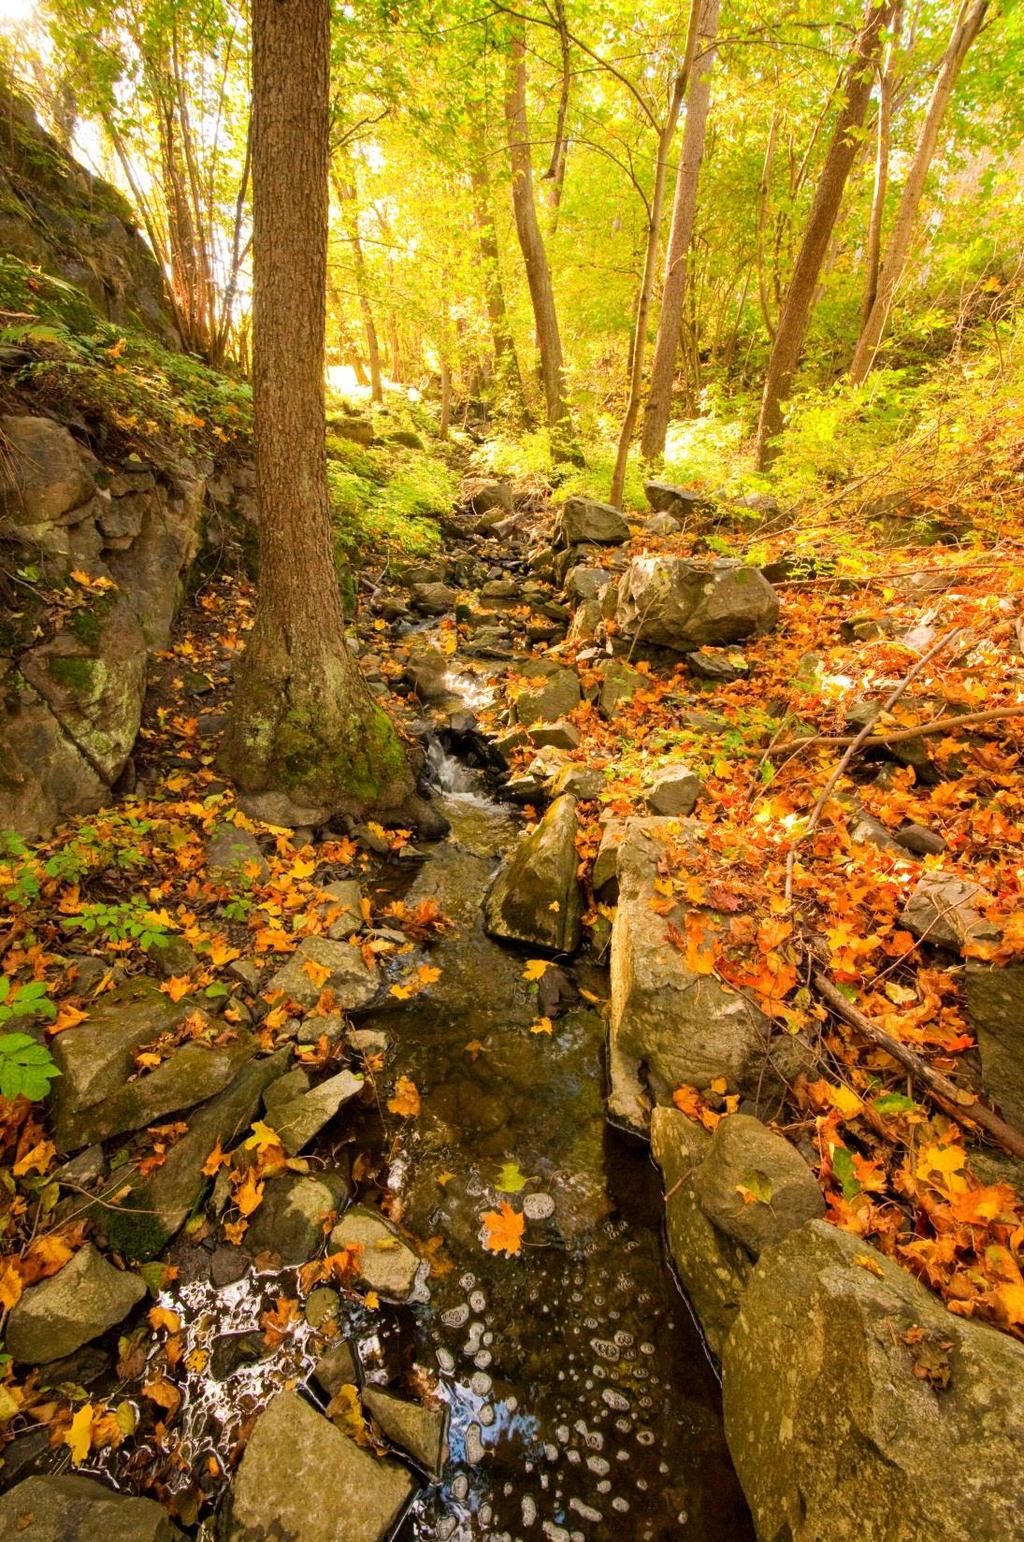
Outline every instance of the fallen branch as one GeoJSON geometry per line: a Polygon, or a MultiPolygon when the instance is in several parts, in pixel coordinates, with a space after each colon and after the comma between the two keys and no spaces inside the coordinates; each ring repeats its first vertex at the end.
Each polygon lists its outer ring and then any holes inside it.
{"type": "Polygon", "coordinates": [[[958,715],[946,715],[921,725],[881,733],[838,736],[820,735],[809,735],[788,740],[774,746],[771,754],[780,754],[819,744],[837,747],[877,748],[939,733],[954,732],[959,728],[1024,717],[1024,706],[1012,708],[995,709],[958,715]]]}
{"type": "Polygon", "coordinates": [[[819,966],[812,968],[811,978],[814,988],[836,1015],[905,1068],[913,1080],[923,1086],[955,1116],[968,1119],[985,1131],[1006,1151],[1018,1158],[1024,1158],[1024,1135],[1005,1121],[972,1093],[957,1087],[953,1082],[930,1066],[922,1057],[888,1033],[850,1003],[836,984],[819,966]]]}

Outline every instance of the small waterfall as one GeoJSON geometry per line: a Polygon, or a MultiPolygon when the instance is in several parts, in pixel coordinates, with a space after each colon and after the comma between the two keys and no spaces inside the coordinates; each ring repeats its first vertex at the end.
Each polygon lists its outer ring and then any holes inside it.
{"type": "Polygon", "coordinates": [[[464,764],[445,749],[439,737],[432,737],[427,747],[426,758],[426,774],[429,784],[438,791],[445,794],[459,796],[470,795],[486,801],[486,794],[479,773],[464,764]]]}

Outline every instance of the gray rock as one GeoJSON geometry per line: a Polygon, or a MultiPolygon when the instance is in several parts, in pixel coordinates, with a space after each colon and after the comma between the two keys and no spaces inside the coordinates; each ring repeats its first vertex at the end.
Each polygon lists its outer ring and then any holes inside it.
{"type": "Polygon", "coordinates": [[[315,1177],[290,1175],[267,1179],[263,1199],[251,1218],[244,1240],[246,1251],[253,1255],[267,1253],[278,1255],[283,1266],[305,1263],[318,1252],[324,1240],[323,1222],[336,1208],[336,1199],[328,1186],[315,1177]]]}
{"type": "Polygon", "coordinates": [[[578,863],[575,842],[577,824],[575,799],[567,795],[555,799],[536,828],[522,837],[493,880],[484,901],[484,926],[490,936],[536,945],[555,952],[575,952],[579,945],[581,932],[582,896],[576,873],[578,863]]]}
{"type": "Polygon", "coordinates": [[[285,997],[307,1008],[315,1005],[324,989],[330,989],[334,993],[336,1009],[343,1011],[353,1010],[367,1005],[375,996],[379,987],[379,976],[375,965],[367,965],[360,949],[352,943],[319,937],[305,938],[290,959],[271,979],[266,993],[283,992],[285,997]],[[328,969],[328,976],[319,985],[302,967],[308,963],[328,969]]]}
{"type": "Polygon", "coordinates": [[[559,719],[554,722],[535,725],[529,729],[529,738],[536,748],[551,748],[569,750],[578,748],[580,741],[580,731],[569,719],[559,719]]]}
{"type": "Polygon", "coordinates": [[[985,1090],[1000,1106],[1006,1119],[1019,1128],[1024,1122],[1024,964],[996,968],[970,961],[963,973],[968,1018],[977,1035],[982,1065],[982,1079],[985,1090]]]}
{"type": "Polygon", "coordinates": [[[47,1363],[70,1354],[123,1320],[147,1291],[141,1276],[113,1268],[91,1243],[86,1243],[56,1274],[27,1289],[11,1311],[7,1327],[5,1348],[16,1360],[33,1364],[47,1363]]]}
{"type": "Polygon", "coordinates": [[[169,934],[162,938],[153,940],[144,951],[148,959],[162,979],[169,979],[175,976],[185,976],[198,966],[198,959],[193,949],[183,937],[169,934]]]}
{"type": "Polygon", "coordinates": [[[458,596],[455,590],[442,582],[414,583],[410,589],[410,603],[415,610],[427,615],[442,615],[454,608],[458,596]]]}
{"type": "Polygon", "coordinates": [[[569,570],[564,585],[566,593],[574,599],[579,601],[594,600],[609,581],[609,573],[601,568],[578,564],[569,570]]]}
{"type": "Polygon", "coordinates": [[[757,569],[732,560],[700,562],[672,556],[641,556],[633,559],[620,584],[616,617],[624,635],[684,653],[708,644],[728,644],[770,630],[777,622],[780,604],[774,591],[757,569]]]}
{"type": "Polygon", "coordinates": [[[259,792],[238,792],[237,801],[242,811],[251,818],[275,827],[295,829],[303,827],[319,827],[329,819],[334,810],[328,805],[299,805],[286,792],[271,790],[259,792]]]}
{"type": "Polygon", "coordinates": [[[314,1367],[314,1377],[329,1399],[333,1399],[343,1385],[358,1385],[360,1378],[358,1357],[355,1348],[347,1341],[342,1340],[322,1355],[314,1367]]]}
{"type": "Polygon", "coordinates": [[[327,422],[329,432],[349,441],[365,446],[371,446],[375,441],[375,434],[372,421],[357,414],[334,414],[327,422]]]}
{"type": "Polygon", "coordinates": [[[900,846],[917,855],[941,855],[947,848],[947,843],[940,833],[918,824],[911,823],[894,832],[893,838],[900,846]]]}
{"type": "Polygon", "coordinates": [[[772,1043],[771,1022],[750,1002],[711,975],[692,972],[680,951],[669,945],[665,934],[670,921],[685,931],[685,915],[681,906],[674,916],[658,915],[653,908],[658,860],[667,839],[679,842],[691,839],[679,821],[655,818],[629,821],[618,854],[619,895],[611,947],[610,1047],[645,1072],[656,1103],[670,1103],[673,1090],[683,1083],[705,1090],[715,1078],[724,1077],[729,1086],[768,1104],[779,1092],[779,1076],[793,1075],[800,1067],[806,1048],[796,1037],[781,1035],[772,1043]]]}
{"type": "Polygon", "coordinates": [[[420,646],[410,655],[404,677],[421,702],[427,703],[441,700],[451,695],[451,687],[447,680],[450,670],[450,662],[437,648],[420,646]]]}
{"type": "Polygon", "coordinates": [[[411,1474],[394,1462],[377,1459],[363,1450],[294,1392],[278,1392],[257,1420],[247,1444],[233,1486],[225,1542],[385,1542],[415,1487],[411,1474]]]}
{"type": "Polygon", "coordinates": [[[645,528],[652,535],[663,537],[676,535],[680,533],[682,527],[679,521],[671,514],[665,511],[652,514],[646,521],[645,528]]]}
{"type": "Polygon", "coordinates": [[[362,1078],[356,1076],[346,1069],[293,1098],[275,1099],[269,1109],[273,1117],[273,1125],[286,1152],[292,1156],[297,1155],[337,1113],[342,1106],[363,1091],[365,1083],[362,1078]]]}
{"type": "Polygon", "coordinates": [[[675,1267],[713,1352],[719,1356],[736,1316],[753,1264],[746,1249],[714,1226],[702,1208],[695,1191],[694,1178],[710,1147],[712,1136],[675,1107],[655,1107],[650,1116],[652,1153],[663,1174],[668,1242],[675,1267]]]}
{"type": "Polygon", "coordinates": [[[264,882],[269,874],[269,867],[256,838],[252,833],[233,825],[223,825],[216,828],[210,837],[207,848],[207,872],[212,881],[233,886],[241,882],[264,882]]]}
{"type": "Polygon", "coordinates": [[[647,801],[652,813],[669,816],[684,816],[692,813],[703,791],[703,785],[699,777],[682,763],[665,766],[657,775],[647,795],[647,801]]]}
{"type": "Polygon", "coordinates": [[[993,1539],[1017,1536],[1024,1507],[1024,1346],[988,1326],[949,1313],[925,1287],[856,1236],[814,1220],[765,1253],[752,1275],[722,1357],[726,1438],[760,1537],[806,1542],[858,1542],[867,1537],[896,1542],[960,1542],[967,1537],[993,1539]]]}
{"type": "Polygon", "coordinates": [[[52,1053],[61,1073],[53,1088],[50,1107],[54,1137],[62,1150],[73,1151],[103,1137],[90,1135],[87,1125],[92,1121],[102,1124],[105,1105],[125,1092],[127,1078],[134,1069],[133,1051],[175,1029],[193,1009],[188,999],[174,1004],[155,982],[140,975],[91,1007],[86,1021],[63,1031],[53,1040],[52,1053]]]}
{"type": "Polygon", "coordinates": [[[650,683],[648,677],[621,660],[614,659],[609,661],[602,671],[602,681],[598,701],[601,712],[606,718],[612,718],[619,704],[624,701],[629,702],[635,693],[648,687],[650,683]]]}
{"type": "Polygon", "coordinates": [[[496,510],[502,515],[510,514],[513,510],[512,490],[508,483],[490,483],[481,487],[470,496],[469,505],[472,512],[479,516],[496,510]]]}
{"type": "Polygon", "coordinates": [[[626,825],[624,821],[612,818],[604,822],[600,843],[591,874],[592,885],[595,893],[608,902],[614,902],[618,892],[618,863],[619,849],[625,835],[626,825]]]}
{"type": "Polygon", "coordinates": [[[784,1237],[807,1221],[824,1215],[826,1206],[812,1170],[791,1144],[755,1118],[739,1113],[723,1117],[714,1131],[710,1146],[693,1182],[702,1209],[714,1226],[757,1258],[765,1246],[784,1237]]]}
{"type": "Polygon", "coordinates": [[[917,938],[961,953],[967,942],[989,940],[998,936],[998,931],[981,915],[981,907],[991,901],[991,896],[975,881],[962,879],[953,874],[936,870],[923,874],[910,896],[901,915],[902,924],[917,938]]]}
{"type": "Polygon", "coordinates": [[[430,1478],[439,1479],[447,1457],[446,1439],[449,1415],[448,1404],[429,1407],[398,1397],[386,1390],[368,1385],[362,1390],[363,1405],[379,1425],[389,1440],[406,1452],[430,1478]]]}
{"type": "Polygon", "coordinates": [[[747,676],[750,672],[750,666],[742,654],[736,649],[704,647],[687,654],[686,661],[689,668],[694,675],[701,679],[719,683],[729,683],[747,676]]]}
{"type": "Polygon", "coordinates": [[[655,511],[670,514],[682,521],[690,514],[712,510],[715,506],[713,499],[699,491],[656,480],[650,480],[644,483],[644,490],[650,505],[655,511]]]}
{"type": "Polygon", "coordinates": [[[605,776],[603,771],[577,763],[572,763],[561,768],[555,775],[551,783],[549,791],[551,797],[556,798],[564,794],[568,794],[581,801],[593,801],[599,797],[605,785],[605,776]]]}
{"type": "Polygon", "coordinates": [[[321,893],[330,894],[330,911],[338,910],[339,914],[328,929],[328,936],[337,942],[362,930],[362,891],[354,877],[343,877],[334,884],[324,884],[321,893]]]}
{"type": "Polygon", "coordinates": [[[554,529],[554,544],[557,549],[572,547],[586,543],[598,545],[620,545],[629,540],[629,528],[620,511],[610,505],[579,497],[570,497],[557,517],[554,529]]]}
{"type": "Polygon", "coordinates": [[[586,643],[596,638],[603,624],[601,603],[597,598],[585,599],[577,606],[567,633],[567,640],[574,643],[586,643]]]}
{"type": "Polygon", "coordinates": [[[75,1475],[30,1477],[0,1497],[0,1533],[12,1539],[16,1537],[27,1542],[180,1542],[184,1542],[184,1534],[175,1526],[164,1509],[155,1501],[116,1493],[91,1478],[75,1475]]]}
{"type": "Polygon", "coordinates": [[[352,1244],[361,1247],[357,1282],[362,1288],[375,1290],[382,1297],[390,1301],[425,1300],[427,1295],[425,1283],[428,1266],[403,1239],[398,1231],[378,1212],[366,1206],[356,1205],[348,1210],[331,1233],[328,1250],[332,1253],[352,1244]]]}
{"type": "Polygon", "coordinates": [[[49,418],[33,416],[6,416],[0,419],[0,431],[4,435],[5,453],[0,478],[0,518],[15,526],[34,526],[72,523],[83,516],[81,508],[95,493],[95,482],[86,468],[77,444],[67,430],[49,418]]]}
{"type": "MultiPolygon", "coordinates": [[[[230,1042],[220,1045],[197,1040],[176,1048],[157,1067],[124,1084],[102,1101],[64,1120],[74,1125],[74,1140],[103,1141],[116,1135],[144,1128],[177,1111],[189,1109],[215,1095],[228,1085],[257,1050],[256,1040],[249,1034],[234,1028],[230,1042]]],[[[211,1026],[211,1033],[225,1025],[211,1026]]]]}
{"type": "Polygon", "coordinates": [[[292,1053],[287,1046],[268,1058],[248,1063],[232,1085],[192,1113],[187,1134],[172,1146],[160,1167],[142,1179],[124,1169],[112,1173],[107,1194],[101,1197],[91,1217],[109,1244],[133,1259],[152,1259],[186,1221],[209,1181],[201,1170],[218,1142],[224,1150],[232,1146],[253,1120],[266,1086],[280,1076],[292,1053]],[[129,1193],[114,1206],[110,1199],[126,1188],[129,1193]]]}
{"type": "Polygon", "coordinates": [[[579,680],[574,670],[564,667],[542,663],[522,669],[523,678],[513,686],[510,694],[515,722],[527,726],[539,721],[552,722],[569,715],[581,700],[579,680]]]}

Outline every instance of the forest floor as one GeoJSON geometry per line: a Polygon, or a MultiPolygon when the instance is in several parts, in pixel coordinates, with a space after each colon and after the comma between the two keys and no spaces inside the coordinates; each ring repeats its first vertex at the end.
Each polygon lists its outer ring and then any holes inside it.
{"type": "MultiPolygon", "coordinates": [[[[580,803],[577,849],[586,902],[584,962],[516,959],[517,1019],[534,1081],[574,1010],[605,1011],[610,904],[592,880],[607,825],[646,811],[658,775],[682,762],[699,778],[700,857],[684,839],[666,842],[657,884],[667,912],[682,903],[687,922],[665,934],[690,967],[745,993],[782,1031],[805,1034],[815,1049],[815,1071],[796,1080],[778,1122],[815,1168],[833,1223],[869,1240],[935,1289],[952,1309],[1024,1337],[1024,1202],[1020,1168],[954,1101],[939,1099],[824,1000],[813,979],[820,968],[851,1006],[960,1088],[981,1089],[977,1034],[965,1003],[965,964],[1019,965],[1024,954],[1024,646],[1020,542],[1008,523],[983,540],[915,544],[918,528],[895,517],[839,550],[825,522],[707,510],[667,535],[634,513],[628,554],[697,556],[756,544],[782,599],[778,626],[740,648],[715,649],[710,680],[683,658],[622,640],[614,620],[564,633],[573,605],[550,574],[551,492],[534,477],[516,487],[517,515],[497,534],[466,507],[443,523],[443,544],[421,560],[363,572],[353,637],[368,676],[411,736],[463,751],[516,799],[522,828],[535,825],[552,777],[569,765],[597,773],[598,794],[580,803]],[[576,672],[582,693],[546,749],[508,723],[508,703],[539,656],[576,672]],[[971,935],[953,940],[907,928],[906,903],[932,872],[970,884],[971,935]],[[447,674],[437,692],[423,686],[439,657],[447,674]],[[870,723],[870,735],[844,764],[853,736],[870,723]],[[621,689],[604,695],[612,667],[621,689]]],[[[455,922],[413,879],[431,860],[409,830],[281,831],[248,821],[213,766],[231,675],[254,610],[248,582],[222,574],[191,596],[169,650],[154,661],[133,793],[30,849],[14,842],[0,864],[0,946],[8,989],[0,1023],[34,1010],[52,1042],[138,974],[161,976],[160,993],[187,1009],[157,1042],[135,1045],[133,1079],[143,1081],[185,1045],[255,1034],[260,1056],[281,1051],[316,1080],[351,1066],[366,1078],[362,1118],[304,1156],[287,1152],[267,1115],[208,1153],[214,1200],[193,1207],[182,1245],[218,1257],[241,1250],[274,1178],[315,1173],[347,1151],[355,1194],[411,1226],[388,1171],[429,1101],[429,1058],[406,1060],[389,1040],[336,1032],[337,1004],[316,964],[305,968],[314,989],[302,1005],[266,988],[298,944],[348,920],[364,965],[379,972],[396,1025],[445,1002],[444,971],[464,967],[444,948],[455,922]],[[246,842],[247,859],[226,868],[213,858],[225,828],[246,842]],[[323,888],[359,881],[359,914],[323,888]]],[[[182,1524],[196,1524],[239,1452],[245,1420],[230,1450],[188,1445],[189,1382],[206,1364],[189,1333],[186,1254],[168,1250],[142,1266],[154,1302],[92,1371],[69,1365],[65,1379],[4,1362],[0,1413],[19,1458],[6,1482],[53,1459],[103,1470],[168,1500],[182,1524]]],[[[45,1107],[24,1097],[0,1103],[4,1192],[0,1300],[6,1317],[32,1285],[53,1275],[91,1237],[107,1163],[62,1166],[45,1107]]],[[[475,1245],[482,1272],[523,1269],[535,1233],[522,1190],[529,1182],[498,1123],[489,1155],[511,1159],[463,1198],[479,1233],[418,1235],[436,1283],[475,1245]]],[[[291,1338],[307,1350],[306,1297],[325,1281],[342,1287],[366,1321],[381,1305],[343,1249],[301,1270],[260,1317],[257,1334],[272,1351],[291,1338]]],[[[100,1202],[117,1208],[135,1181],[157,1174],[189,1127],[174,1117],[123,1137],[111,1165],[122,1186],[100,1202]]],[[[675,1104],[710,1129],[740,1100],[728,1085],[676,1088],[675,1104]]],[[[381,1430],[351,1407],[349,1431],[381,1450],[381,1430]]],[[[482,1029],[463,1049],[473,1067],[494,1048],[482,1029]]],[[[617,546],[586,560],[615,574],[624,561],[617,546]]]]}

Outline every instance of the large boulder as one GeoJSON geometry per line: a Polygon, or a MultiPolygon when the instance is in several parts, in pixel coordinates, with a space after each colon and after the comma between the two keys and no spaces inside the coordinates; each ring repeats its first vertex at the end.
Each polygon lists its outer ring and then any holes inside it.
{"type": "Polygon", "coordinates": [[[991,896],[975,881],[962,879],[955,874],[936,869],[922,875],[907,901],[901,916],[902,923],[915,937],[960,953],[968,943],[994,939],[999,934],[982,913],[983,907],[991,901],[991,896]]]}
{"type": "Polygon", "coordinates": [[[416,1486],[404,1467],[363,1450],[293,1391],[278,1392],[255,1423],[233,1483],[224,1536],[228,1542],[384,1542],[416,1486]]]}
{"type": "Polygon", "coordinates": [[[751,1277],[722,1355],[724,1408],[728,1444],[760,1537],[798,1542],[859,1542],[866,1537],[895,1542],[961,1542],[965,1537],[999,1539],[1018,1536],[1024,1503],[1024,1346],[994,1329],[951,1313],[919,1282],[854,1235],[814,1220],[765,1253],[751,1277]]]}
{"type": "MultiPolygon", "coordinates": [[[[193,1005],[186,999],[176,1003],[150,978],[140,975],[90,1007],[86,1021],[65,1030],[53,1039],[52,1052],[61,1075],[54,1085],[51,1102],[52,1127],[59,1148],[70,1152],[105,1137],[88,1133],[94,1125],[99,1129],[107,1123],[108,1104],[116,1109],[130,1090],[127,1079],[134,1068],[133,1052],[174,1030],[189,1014],[193,1005]]],[[[176,1104],[173,1100],[162,1112],[189,1102],[185,1097],[176,1104]]],[[[118,1131],[134,1128],[115,1119],[118,1131]]]]}
{"type": "Polygon", "coordinates": [[[620,584],[616,619],[624,635],[683,653],[711,644],[731,643],[768,631],[776,624],[779,613],[779,598],[757,569],[732,560],[700,562],[673,556],[639,556],[632,560],[620,584]]]}
{"type": "Polygon", "coordinates": [[[269,981],[265,992],[270,995],[278,993],[304,1007],[314,1007],[324,989],[331,989],[338,1011],[354,1010],[369,1004],[377,993],[379,986],[379,975],[375,965],[366,961],[359,947],[351,942],[320,937],[305,938],[290,959],[269,981]]]}
{"type": "Polygon", "coordinates": [[[653,1157],[663,1173],[667,1233],[670,1252],[677,1271],[712,1351],[719,1356],[735,1318],[754,1263],[745,1248],[715,1227],[700,1204],[692,1181],[711,1144],[710,1134],[675,1107],[657,1107],[652,1110],[650,1127],[653,1157]]]}
{"type": "Polygon", "coordinates": [[[141,1275],[115,1269],[91,1243],[85,1243],[56,1274],[27,1289],[12,1310],[7,1326],[5,1347],[15,1360],[42,1365],[69,1355],[123,1320],[147,1291],[141,1275]]]}
{"type": "Polygon", "coordinates": [[[579,679],[575,670],[542,660],[523,668],[520,678],[511,686],[510,697],[514,721],[525,726],[538,722],[554,722],[571,713],[581,702],[581,691],[579,679]]]}
{"type": "MultiPolygon", "coordinates": [[[[610,1050],[621,1073],[633,1066],[632,1089],[645,1080],[656,1103],[670,1103],[674,1089],[685,1083],[702,1090],[724,1077],[730,1090],[744,1093],[768,1108],[779,1093],[779,1078],[795,1074],[803,1061],[805,1045],[786,1034],[773,1039],[771,1021],[747,998],[722,983],[714,974],[696,972],[669,939],[669,925],[686,935],[686,913],[681,904],[666,916],[656,911],[658,867],[670,844],[678,850],[697,838],[681,821],[664,818],[631,819],[616,854],[619,893],[611,947],[610,1050]]],[[[628,1106],[611,1111],[632,1123],[628,1106]]],[[[706,911],[708,927],[714,924],[714,914],[706,911]]]]}
{"type": "Polygon", "coordinates": [[[692,1181],[701,1207],[716,1228],[757,1258],[767,1245],[780,1240],[807,1221],[824,1216],[826,1205],[814,1174],[792,1144],[753,1116],[737,1113],[723,1117],[717,1125],[706,1154],[692,1181]]]}
{"type": "Polygon", "coordinates": [[[554,529],[554,544],[557,550],[586,544],[607,545],[620,545],[629,540],[629,528],[621,512],[611,505],[580,497],[570,497],[557,517],[554,529]]]}
{"type": "Polygon", "coordinates": [[[494,878],[484,902],[485,930],[493,937],[534,945],[554,952],[575,953],[581,936],[582,895],[577,876],[576,828],[576,800],[567,794],[555,799],[536,828],[523,836],[494,878]]]}
{"type": "Polygon", "coordinates": [[[264,1099],[269,1121],[277,1133],[284,1149],[290,1156],[296,1156],[338,1112],[344,1105],[363,1091],[365,1084],[364,1079],[345,1069],[311,1088],[274,1097],[275,1087],[269,1087],[264,1099]]]}
{"type": "Polygon", "coordinates": [[[14,526],[22,536],[37,532],[42,535],[46,527],[55,524],[75,524],[83,518],[83,507],[96,493],[95,481],[77,444],[66,428],[48,418],[36,416],[0,416],[0,431],[5,447],[5,454],[0,465],[0,528],[14,526]]]}
{"type": "Polygon", "coordinates": [[[186,1221],[210,1180],[202,1171],[218,1142],[223,1150],[233,1145],[253,1120],[266,1087],[281,1076],[291,1054],[287,1046],[268,1057],[247,1064],[230,1086],[192,1113],[187,1133],[171,1147],[159,1168],[143,1177],[132,1166],[113,1170],[107,1191],[98,1197],[92,1219],[109,1244],[133,1259],[146,1260],[153,1258],[186,1221]]]}
{"type": "Polygon", "coordinates": [[[173,1523],[165,1510],[156,1501],[115,1493],[93,1479],[71,1474],[62,1476],[37,1476],[28,1478],[0,1497],[0,1535],[23,1542],[177,1542],[185,1536],[173,1523]]]}
{"type": "Polygon", "coordinates": [[[648,480],[644,485],[644,490],[651,508],[657,513],[667,514],[679,521],[685,522],[688,515],[712,511],[715,507],[714,500],[698,490],[685,488],[659,480],[648,480]]]}
{"type": "Polygon", "coordinates": [[[977,1035],[982,1065],[982,1079],[986,1093],[999,1104],[1006,1119],[1019,1127],[1024,1124],[1024,964],[997,968],[969,961],[963,973],[968,1018],[977,1035]]]}

